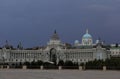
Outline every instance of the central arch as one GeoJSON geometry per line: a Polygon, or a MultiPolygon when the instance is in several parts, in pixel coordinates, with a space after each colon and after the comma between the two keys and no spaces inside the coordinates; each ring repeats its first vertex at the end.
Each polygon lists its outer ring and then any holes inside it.
{"type": "Polygon", "coordinates": [[[57,58],[56,51],[57,53],[56,49],[52,48],[50,51],[50,60],[52,63],[53,61],[55,65],[56,63],[57,58]]]}

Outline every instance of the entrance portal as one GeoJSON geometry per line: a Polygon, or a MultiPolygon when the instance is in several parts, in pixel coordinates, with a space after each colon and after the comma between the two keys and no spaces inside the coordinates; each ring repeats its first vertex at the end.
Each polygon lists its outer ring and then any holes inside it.
{"type": "Polygon", "coordinates": [[[56,53],[56,49],[52,48],[50,51],[50,61],[54,63],[55,65],[56,63],[57,58],[56,53]]]}

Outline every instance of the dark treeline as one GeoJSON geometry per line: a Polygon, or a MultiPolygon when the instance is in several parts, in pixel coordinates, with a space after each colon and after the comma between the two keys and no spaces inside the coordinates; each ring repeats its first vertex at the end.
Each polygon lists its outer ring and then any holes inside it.
{"type": "MultiPolygon", "coordinates": [[[[82,66],[86,69],[102,69],[104,65],[105,67],[106,65],[107,69],[113,70],[111,69],[116,70],[120,70],[120,58],[112,58],[110,59],[106,59],[105,61],[103,60],[98,60],[90,61],[86,63],[83,63],[79,64],[75,62],[69,61],[65,61],[65,62],[62,60],[59,61],[58,64],[54,64],[53,62],[44,62],[40,60],[36,61],[21,63],[22,62],[16,63],[11,64],[11,65],[7,63],[4,63],[4,65],[10,65],[11,69],[12,68],[22,68],[23,65],[26,65],[28,67],[26,68],[33,69],[39,69],[40,67],[41,66],[42,66],[46,69],[58,69],[58,66],[62,66],[63,69],[78,69],[79,66],[82,66]]],[[[1,65],[3,65],[2,63],[1,65]]]]}
{"type": "Polygon", "coordinates": [[[81,63],[81,66],[85,66],[86,69],[102,69],[104,65],[105,67],[106,65],[107,69],[113,70],[111,69],[115,70],[113,69],[118,70],[120,70],[120,58],[112,58],[110,59],[106,59],[105,61],[101,60],[98,60],[90,61],[86,63],[81,63]]]}
{"type": "Polygon", "coordinates": [[[77,64],[79,63],[74,63],[71,61],[67,61],[65,62],[62,60],[59,61],[58,64],[51,62],[44,62],[40,60],[36,61],[28,62],[21,63],[23,62],[9,64],[7,63],[6,63],[2,64],[4,63],[0,64],[1,65],[9,65],[11,69],[12,68],[21,68],[25,65],[26,65],[28,69],[40,69],[40,66],[42,66],[46,69],[58,69],[58,66],[62,66],[64,68],[73,69],[71,68],[76,68],[77,66],[77,69],[79,65],[77,64]]]}
{"type": "Polygon", "coordinates": [[[68,61],[64,62],[65,61],[61,60],[57,63],[59,64],[55,64],[52,62],[46,62],[40,61],[34,62],[36,61],[30,62],[26,62],[22,65],[26,65],[28,68],[32,69],[30,68],[40,68],[40,66],[42,66],[46,69],[58,69],[58,66],[63,66],[61,67],[71,69],[77,67],[78,67],[78,63],[73,63],[72,61],[68,61]]]}

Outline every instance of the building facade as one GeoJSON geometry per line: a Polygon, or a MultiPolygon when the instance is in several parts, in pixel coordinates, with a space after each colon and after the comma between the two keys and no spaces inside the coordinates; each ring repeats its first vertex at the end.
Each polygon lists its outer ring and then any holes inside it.
{"type": "MultiPolygon", "coordinates": [[[[88,33],[88,29],[86,32],[87,33],[83,35],[82,39],[82,43],[78,43],[80,42],[77,40],[75,42],[73,46],[69,46],[64,43],[62,43],[56,31],[54,32],[46,46],[44,48],[34,49],[35,50],[27,49],[10,49],[12,48],[7,49],[6,47],[1,48],[0,51],[0,63],[11,63],[24,62],[22,63],[26,62],[29,62],[41,60],[45,62],[57,63],[61,60],[66,61],[70,60],[71,61],[76,62],[80,64],[80,63],[84,63],[86,62],[96,60],[94,59],[100,60],[98,59],[103,60],[104,60],[110,57],[110,50],[106,49],[101,41],[99,39],[98,42],[95,44],[93,44],[93,40],[92,36],[88,33]]],[[[22,48],[20,45],[17,47],[22,48]]]]}
{"type": "Polygon", "coordinates": [[[111,57],[120,57],[120,45],[118,44],[112,44],[110,50],[111,53],[110,54],[111,57]]]}

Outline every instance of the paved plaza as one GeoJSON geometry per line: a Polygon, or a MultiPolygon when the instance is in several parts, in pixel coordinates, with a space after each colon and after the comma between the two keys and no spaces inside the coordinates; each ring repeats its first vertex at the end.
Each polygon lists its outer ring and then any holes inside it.
{"type": "Polygon", "coordinates": [[[120,71],[91,71],[87,70],[87,71],[71,70],[21,70],[23,69],[19,70],[15,69],[11,69],[9,70],[0,70],[0,79],[120,79],[120,71]]]}

